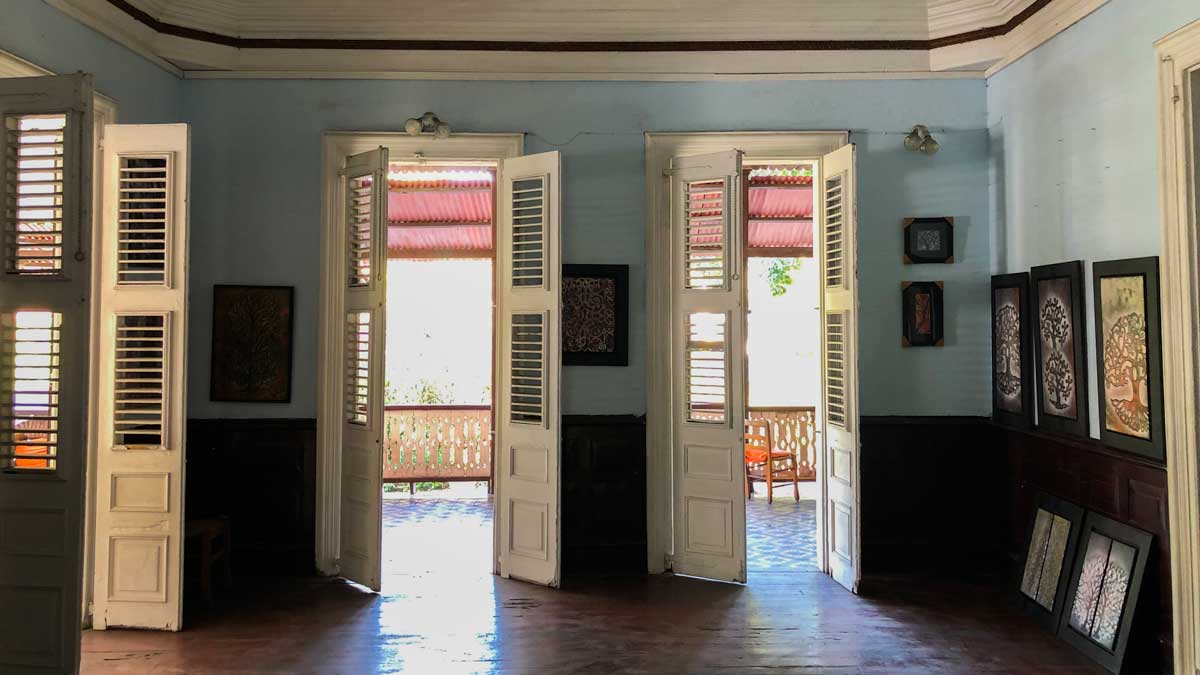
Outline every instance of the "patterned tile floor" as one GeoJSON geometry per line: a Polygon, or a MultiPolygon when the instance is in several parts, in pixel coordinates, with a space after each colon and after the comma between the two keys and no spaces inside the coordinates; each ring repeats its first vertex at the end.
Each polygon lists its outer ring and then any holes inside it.
{"type": "Polygon", "coordinates": [[[816,571],[816,544],[815,501],[807,500],[795,501],[790,494],[785,496],[778,489],[773,503],[768,504],[765,495],[756,494],[754,499],[746,501],[747,525],[747,568],[749,572],[816,571]]]}
{"type": "MultiPolygon", "coordinates": [[[[383,503],[384,536],[383,540],[384,592],[388,593],[386,578],[391,576],[422,577],[445,573],[475,575],[489,571],[492,542],[492,508],[489,500],[481,498],[445,499],[423,497],[415,499],[385,499],[383,503]]],[[[816,558],[814,501],[794,501],[791,497],[778,495],[773,504],[768,504],[763,494],[747,502],[747,562],[749,572],[815,571],[816,558]]]]}

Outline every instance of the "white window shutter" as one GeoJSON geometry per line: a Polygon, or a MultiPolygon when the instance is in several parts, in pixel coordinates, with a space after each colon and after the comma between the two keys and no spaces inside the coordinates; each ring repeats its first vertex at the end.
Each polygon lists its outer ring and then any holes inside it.
{"type": "Polygon", "coordinates": [[[86,74],[50,77],[0,78],[0,520],[4,530],[0,568],[0,608],[5,616],[19,618],[4,623],[4,639],[0,639],[0,672],[72,672],[78,669],[81,595],[84,474],[87,458],[88,375],[90,366],[90,309],[93,142],[92,79],[86,74]]]}
{"type": "Polygon", "coordinates": [[[93,623],[97,628],[124,627],[176,630],[181,628],[184,527],[183,499],[185,450],[188,260],[188,188],[190,129],[184,124],[159,125],[106,125],[103,165],[103,213],[97,222],[102,229],[97,264],[101,265],[98,295],[101,333],[96,378],[100,384],[97,410],[95,568],[93,623]]]}

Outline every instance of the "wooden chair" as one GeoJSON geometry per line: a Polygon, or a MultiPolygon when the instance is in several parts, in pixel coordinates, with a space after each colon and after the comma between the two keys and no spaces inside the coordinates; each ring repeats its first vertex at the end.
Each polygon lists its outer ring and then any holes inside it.
{"type": "Polygon", "coordinates": [[[199,576],[202,595],[208,608],[213,606],[212,580],[212,569],[215,562],[221,562],[225,586],[232,586],[231,564],[230,560],[232,547],[228,517],[222,516],[217,517],[188,519],[185,529],[185,539],[199,539],[199,576]]]}
{"type": "Polygon", "coordinates": [[[799,472],[797,459],[790,451],[774,450],[770,421],[764,420],[747,420],[745,424],[744,449],[747,499],[752,499],[753,494],[752,481],[762,481],[768,485],[768,502],[773,504],[773,487],[776,482],[793,482],[794,499],[799,502],[799,472]]]}

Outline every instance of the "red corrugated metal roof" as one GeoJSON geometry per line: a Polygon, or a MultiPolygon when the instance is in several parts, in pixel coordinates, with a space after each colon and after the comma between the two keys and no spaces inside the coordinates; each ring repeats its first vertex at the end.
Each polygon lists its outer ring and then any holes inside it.
{"type": "Polygon", "coordinates": [[[796,180],[809,182],[808,188],[790,183],[781,183],[781,187],[756,187],[757,180],[751,183],[748,200],[749,224],[747,236],[747,247],[782,247],[811,248],[813,244],[813,192],[811,186],[811,176],[780,176],[781,180],[796,180]]]}
{"type": "Polygon", "coordinates": [[[488,169],[462,168],[393,167],[389,174],[388,217],[388,240],[389,254],[394,257],[401,256],[406,252],[444,251],[487,251],[492,249],[492,233],[494,172],[488,169]]]}

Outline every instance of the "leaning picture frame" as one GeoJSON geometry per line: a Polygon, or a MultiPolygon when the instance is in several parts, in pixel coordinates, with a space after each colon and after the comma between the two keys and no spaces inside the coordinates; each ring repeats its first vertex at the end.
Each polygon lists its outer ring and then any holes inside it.
{"type": "Polygon", "coordinates": [[[1085,513],[1082,507],[1044,492],[1037,494],[1027,531],[1025,557],[1019,573],[1018,592],[1024,611],[1053,633],[1058,631],[1067,593],[1085,513]]]}
{"type": "Polygon", "coordinates": [[[1028,429],[1033,425],[1034,389],[1031,321],[1029,316],[1030,298],[1029,274],[1025,272],[992,276],[991,284],[992,368],[991,370],[993,421],[1009,427],[1028,429]]]}
{"type": "Polygon", "coordinates": [[[1083,290],[1083,264],[1080,260],[1032,268],[1030,274],[1036,383],[1036,422],[1039,429],[1085,437],[1089,435],[1089,417],[1086,324],[1083,290]]]}
{"type": "Polygon", "coordinates": [[[1153,538],[1152,534],[1093,512],[1087,512],[1082,529],[1059,626],[1059,637],[1113,673],[1121,673],[1144,576],[1152,550],[1153,538]]]}
{"type": "Polygon", "coordinates": [[[1158,257],[1150,257],[1093,263],[1093,284],[1100,440],[1107,445],[1160,462],[1165,462],[1165,427],[1162,370],[1162,341],[1159,298],[1158,257]]]}

